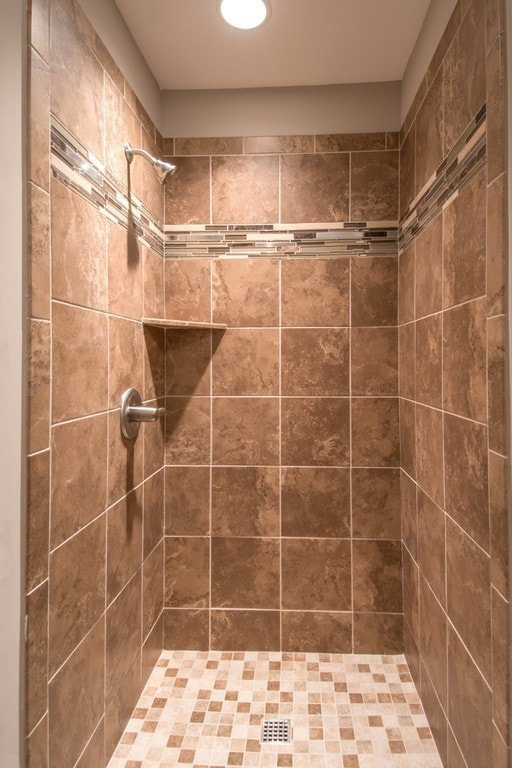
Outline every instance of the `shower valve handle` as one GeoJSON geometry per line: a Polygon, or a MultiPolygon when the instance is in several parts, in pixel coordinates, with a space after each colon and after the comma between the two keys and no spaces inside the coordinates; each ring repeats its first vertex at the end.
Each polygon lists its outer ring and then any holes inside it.
{"type": "Polygon", "coordinates": [[[135,388],[130,388],[124,392],[121,398],[121,409],[120,413],[121,423],[121,430],[124,437],[131,440],[137,436],[141,422],[155,422],[165,414],[165,409],[161,407],[157,407],[143,406],[140,394],[135,388]]]}

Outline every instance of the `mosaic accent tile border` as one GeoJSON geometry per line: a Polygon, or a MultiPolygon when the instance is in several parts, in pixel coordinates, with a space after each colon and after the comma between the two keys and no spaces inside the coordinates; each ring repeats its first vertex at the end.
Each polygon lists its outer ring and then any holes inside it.
{"type": "Polygon", "coordinates": [[[357,655],[294,653],[164,651],[153,671],[107,768],[224,768],[232,766],[315,768],[443,768],[416,689],[403,656],[357,655]],[[277,718],[291,720],[291,743],[260,743],[262,720],[277,718]]]}
{"type": "Polygon", "coordinates": [[[51,126],[51,167],[53,176],[101,211],[107,218],[133,232],[142,244],[162,256],[164,255],[164,235],[161,223],[125,185],[115,178],[95,156],[52,115],[51,126]]]}
{"type": "Polygon", "coordinates": [[[165,225],[165,252],[167,258],[217,257],[221,258],[266,257],[322,258],[381,253],[396,254],[398,249],[398,222],[345,222],[318,224],[271,224],[255,226],[235,225],[215,225],[193,226],[165,225]]]}
{"type": "Polygon", "coordinates": [[[487,141],[486,124],[486,105],[484,104],[452,150],[412,202],[405,216],[399,232],[399,251],[403,251],[429,224],[435,217],[464,187],[485,165],[487,141]]]}

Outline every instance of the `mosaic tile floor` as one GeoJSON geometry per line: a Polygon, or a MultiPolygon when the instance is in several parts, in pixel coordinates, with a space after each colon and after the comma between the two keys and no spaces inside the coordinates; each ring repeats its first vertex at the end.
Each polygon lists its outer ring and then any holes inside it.
{"type": "Polygon", "coordinates": [[[442,768],[427,721],[403,656],[384,656],[272,653],[176,652],[163,651],[107,768],[224,768],[230,766],[317,768],[442,768]],[[260,744],[262,720],[291,719],[292,738],[289,744],[260,744]]]}

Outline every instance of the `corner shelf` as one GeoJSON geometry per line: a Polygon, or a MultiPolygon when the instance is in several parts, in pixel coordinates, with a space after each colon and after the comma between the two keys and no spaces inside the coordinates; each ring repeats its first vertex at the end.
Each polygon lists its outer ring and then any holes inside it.
{"type": "Polygon", "coordinates": [[[143,316],[142,321],[143,325],[162,328],[199,329],[211,329],[224,330],[227,328],[227,324],[177,320],[171,319],[149,318],[143,316]]]}

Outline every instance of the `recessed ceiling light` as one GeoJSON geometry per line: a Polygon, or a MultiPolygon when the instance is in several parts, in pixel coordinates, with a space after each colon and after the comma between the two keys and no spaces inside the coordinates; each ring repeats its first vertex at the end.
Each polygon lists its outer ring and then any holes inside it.
{"type": "Polygon", "coordinates": [[[269,0],[221,0],[219,6],[220,12],[224,20],[231,25],[240,29],[252,29],[260,26],[268,20],[271,14],[271,9],[269,0]]]}

